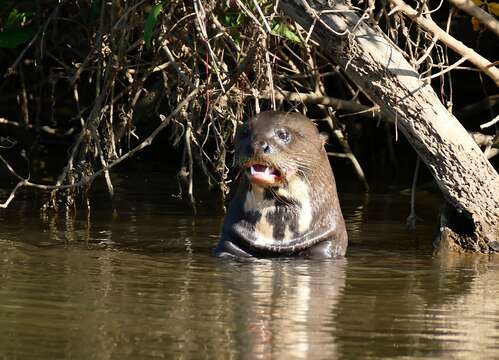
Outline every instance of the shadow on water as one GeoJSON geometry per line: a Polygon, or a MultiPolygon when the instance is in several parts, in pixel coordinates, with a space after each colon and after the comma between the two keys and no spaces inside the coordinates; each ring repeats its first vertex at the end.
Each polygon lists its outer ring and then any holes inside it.
{"type": "Polygon", "coordinates": [[[30,196],[18,199],[9,210],[0,214],[0,357],[30,359],[78,358],[82,359],[191,358],[286,358],[337,359],[362,358],[376,359],[397,358],[498,358],[499,290],[499,262],[485,257],[433,257],[431,244],[434,221],[440,198],[430,194],[418,194],[417,214],[424,220],[413,234],[405,229],[409,197],[399,194],[371,194],[367,196],[340,191],[350,239],[348,258],[334,261],[278,260],[224,260],[211,257],[211,250],[216,243],[222,218],[215,201],[206,200],[195,218],[186,203],[171,197],[178,191],[176,184],[164,182],[164,173],[136,174],[130,178],[115,176],[117,195],[112,205],[104,194],[96,194],[92,199],[94,207],[89,218],[41,220],[30,196]]]}

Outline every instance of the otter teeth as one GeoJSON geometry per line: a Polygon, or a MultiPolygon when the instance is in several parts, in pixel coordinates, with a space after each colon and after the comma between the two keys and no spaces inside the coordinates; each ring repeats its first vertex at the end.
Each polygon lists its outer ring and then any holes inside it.
{"type": "Polygon", "coordinates": [[[262,173],[267,176],[271,175],[272,173],[271,169],[267,166],[261,165],[253,165],[250,167],[250,171],[251,175],[254,175],[258,173],[260,174],[262,173]],[[264,171],[261,171],[262,167],[264,171]]]}
{"type": "Polygon", "coordinates": [[[261,185],[266,186],[274,185],[280,178],[280,174],[277,170],[272,167],[267,166],[263,164],[254,164],[249,167],[249,172],[250,182],[261,185]]]}

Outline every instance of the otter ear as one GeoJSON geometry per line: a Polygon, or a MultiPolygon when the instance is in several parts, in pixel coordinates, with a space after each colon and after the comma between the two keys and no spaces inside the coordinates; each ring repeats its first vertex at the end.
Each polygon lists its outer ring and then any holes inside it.
{"type": "Polygon", "coordinates": [[[324,132],[320,132],[319,135],[321,139],[322,144],[323,146],[328,142],[329,138],[329,134],[328,134],[324,132]]]}

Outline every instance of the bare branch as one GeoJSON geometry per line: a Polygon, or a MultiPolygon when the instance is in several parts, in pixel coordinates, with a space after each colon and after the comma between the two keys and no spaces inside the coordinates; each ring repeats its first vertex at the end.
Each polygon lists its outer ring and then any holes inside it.
{"type": "Polygon", "coordinates": [[[470,15],[478,19],[481,23],[498,36],[499,36],[499,22],[490,14],[483,10],[477,6],[470,0],[448,0],[451,4],[460,9],[464,11],[470,15]]]}
{"type": "Polygon", "coordinates": [[[480,128],[483,129],[491,126],[497,123],[498,121],[499,123],[499,115],[497,116],[493,119],[490,121],[480,125],[480,128]]]}
{"type": "Polygon", "coordinates": [[[106,173],[111,169],[123,161],[131,157],[136,153],[146,147],[149,146],[156,137],[170,122],[192,99],[199,91],[200,88],[195,88],[167,117],[162,116],[162,122],[147,138],[134,148],[125,154],[105,166],[91,175],[83,177],[77,182],[66,185],[46,185],[33,183],[26,179],[23,179],[10,165],[4,158],[0,156],[0,161],[2,161],[12,174],[21,181],[16,186],[11,193],[9,197],[5,202],[0,204],[0,208],[6,208],[10,203],[14,197],[17,190],[22,187],[30,187],[42,190],[56,190],[74,188],[82,186],[90,183],[101,174],[106,173]]]}
{"type": "Polygon", "coordinates": [[[439,41],[444,43],[463,57],[466,58],[486,74],[499,86],[499,69],[496,68],[493,63],[483,57],[472,49],[466,46],[460,41],[451,36],[437,25],[432,19],[421,16],[420,13],[409,6],[402,0],[389,0],[394,5],[396,10],[400,11],[420,25],[423,28],[427,31],[438,37],[439,41]]]}
{"type": "MultiPolygon", "coordinates": [[[[314,104],[327,106],[346,114],[344,115],[358,115],[376,120],[381,120],[388,121],[390,120],[383,118],[378,106],[371,107],[360,104],[356,102],[327,96],[323,96],[312,93],[302,93],[279,90],[279,92],[274,94],[275,98],[280,101],[284,100],[292,102],[300,102],[306,104],[314,104]]],[[[259,95],[263,98],[270,98],[270,92],[266,92],[259,95]]]]}

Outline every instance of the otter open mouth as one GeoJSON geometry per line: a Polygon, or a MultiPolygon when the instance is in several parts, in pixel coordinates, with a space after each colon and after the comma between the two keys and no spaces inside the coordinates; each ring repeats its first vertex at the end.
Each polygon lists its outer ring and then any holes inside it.
{"type": "Polygon", "coordinates": [[[270,166],[263,164],[252,164],[248,166],[249,170],[249,178],[251,182],[259,185],[266,186],[271,186],[282,181],[282,177],[283,177],[282,173],[278,170],[270,166]]]}

